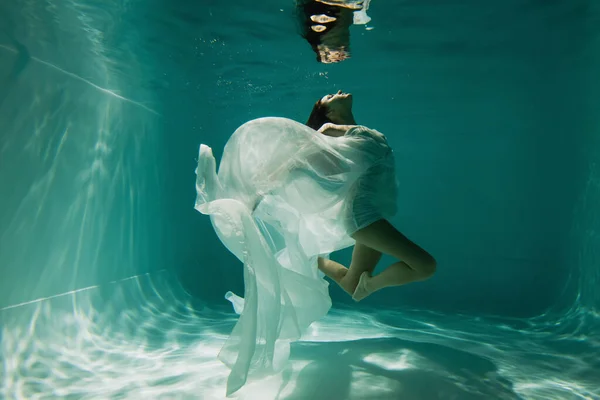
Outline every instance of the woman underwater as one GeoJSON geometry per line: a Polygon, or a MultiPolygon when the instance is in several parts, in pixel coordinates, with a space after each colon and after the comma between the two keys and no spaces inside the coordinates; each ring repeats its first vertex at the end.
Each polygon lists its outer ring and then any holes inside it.
{"type": "Polygon", "coordinates": [[[210,216],[215,231],[227,248],[244,263],[244,299],[229,292],[226,296],[233,304],[240,317],[230,336],[219,354],[219,359],[232,369],[227,384],[228,395],[243,387],[249,375],[261,376],[281,370],[289,356],[289,343],[299,338],[313,322],[325,316],[331,306],[328,285],[322,274],[327,275],[358,302],[379,289],[427,279],[436,271],[436,261],[432,256],[393,227],[388,219],[396,213],[397,188],[394,155],[384,135],[375,130],[356,124],[352,111],[352,96],[340,91],[317,100],[306,124],[284,118],[270,117],[249,121],[237,129],[226,144],[217,175],[216,161],[209,146],[201,145],[196,172],[197,210],[210,216]],[[329,259],[329,253],[354,245],[350,268],[329,259]],[[371,274],[383,253],[399,260],[375,276],[371,274]]]}
{"type": "MultiPolygon", "coordinates": [[[[404,236],[374,209],[369,221],[358,224],[363,227],[348,234],[356,241],[349,269],[333,261],[319,257],[318,262],[319,269],[339,285],[358,302],[370,294],[385,287],[402,285],[408,283],[427,279],[435,273],[436,261],[431,255],[404,236]],[[372,272],[381,257],[383,252],[400,260],[377,275],[371,276],[372,272]]],[[[352,112],[352,96],[339,91],[337,94],[325,96],[316,103],[306,125],[325,135],[336,137],[344,136],[357,127],[352,112]]],[[[383,196],[394,196],[391,200],[396,201],[394,192],[388,187],[384,187],[383,196]]],[[[376,207],[375,203],[364,207],[376,207]]],[[[361,179],[371,179],[366,176],[361,179]]],[[[373,195],[372,191],[367,194],[373,195]]]]}

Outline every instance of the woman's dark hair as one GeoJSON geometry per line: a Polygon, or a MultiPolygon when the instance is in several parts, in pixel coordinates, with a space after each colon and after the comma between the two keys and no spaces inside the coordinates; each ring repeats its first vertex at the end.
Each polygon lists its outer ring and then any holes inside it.
{"type": "Polygon", "coordinates": [[[306,124],[306,125],[315,130],[317,130],[324,124],[334,122],[327,116],[328,110],[327,106],[322,103],[321,100],[318,100],[313,107],[313,108],[306,124]]]}

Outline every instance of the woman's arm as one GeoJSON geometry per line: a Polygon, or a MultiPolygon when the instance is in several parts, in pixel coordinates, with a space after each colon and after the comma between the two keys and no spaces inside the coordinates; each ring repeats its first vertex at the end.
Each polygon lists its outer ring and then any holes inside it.
{"type": "Polygon", "coordinates": [[[357,126],[358,125],[339,125],[332,123],[325,123],[319,128],[318,132],[325,135],[333,137],[340,137],[345,135],[348,130],[357,126]]]}
{"type": "MultiPolygon", "coordinates": [[[[320,172],[324,176],[333,176],[341,173],[348,172],[348,165],[340,160],[340,156],[332,152],[325,150],[311,154],[307,158],[307,163],[312,166],[315,170],[320,172]]],[[[330,137],[342,137],[351,129],[356,127],[358,125],[340,125],[332,123],[326,123],[321,126],[317,132],[330,137]]]]}
{"type": "MultiPolygon", "coordinates": [[[[334,176],[349,171],[348,167],[345,163],[341,162],[338,155],[325,151],[319,151],[306,156],[305,163],[299,163],[285,164],[267,175],[267,181],[276,181],[281,179],[282,175],[287,174],[296,169],[308,169],[316,172],[323,177],[334,176]]],[[[332,123],[326,123],[321,126],[317,132],[327,136],[336,137],[344,136],[348,130],[356,127],[358,125],[340,125],[332,123]]]]}

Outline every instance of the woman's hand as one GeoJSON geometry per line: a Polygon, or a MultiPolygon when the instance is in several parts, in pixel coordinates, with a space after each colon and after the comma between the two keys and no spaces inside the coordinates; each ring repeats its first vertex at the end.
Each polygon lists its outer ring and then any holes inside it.
{"type": "Polygon", "coordinates": [[[356,127],[356,125],[339,125],[332,123],[325,123],[319,128],[318,132],[325,135],[329,136],[336,137],[344,136],[349,129],[356,127]]]}

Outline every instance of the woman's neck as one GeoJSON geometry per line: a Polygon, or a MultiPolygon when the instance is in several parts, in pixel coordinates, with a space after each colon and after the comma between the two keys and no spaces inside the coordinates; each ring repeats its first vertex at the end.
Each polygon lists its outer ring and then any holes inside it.
{"type": "Polygon", "coordinates": [[[330,120],[334,123],[340,125],[356,125],[356,122],[352,113],[353,112],[347,112],[349,113],[338,114],[329,116],[330,120]]]}

